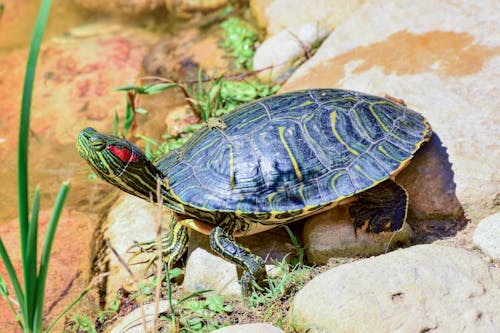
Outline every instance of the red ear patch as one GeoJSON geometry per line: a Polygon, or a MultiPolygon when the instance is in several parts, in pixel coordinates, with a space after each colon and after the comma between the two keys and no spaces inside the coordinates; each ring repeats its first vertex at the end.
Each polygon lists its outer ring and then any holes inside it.
{"type": "Polygon", "coordinates": [[[109,150],[116,156],[126,163],[131,162],[136,162],[139,160],[138,158],[130,149],[122,147],[112,146],[108,146],[109,150]]]}

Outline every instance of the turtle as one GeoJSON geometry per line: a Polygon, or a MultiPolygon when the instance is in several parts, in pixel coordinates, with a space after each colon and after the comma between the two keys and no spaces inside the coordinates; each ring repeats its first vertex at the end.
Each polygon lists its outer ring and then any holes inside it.
{"type": "Polygon", "coordinates": [[[422,115],[391,99],[349,90],[318,88],[284,93],[264,98],[242,105],[196,132],[183,146],[152,161],[135,145],[123,138],[100,133],[92,128],[85,128],[79,134],[77,141],[78,152],[100,178],[128,193],[144,199],[160,202],[173,212],[174,219],[170,231],[163,236],[162,245],[167,264],[171,266],[181,257],[187,245],[190,228],[208,235],[213,251],[240,267],[242,271],[241,283],[243,296],[251,289],[260,289],[267,284],[264,260],[236,242],[235,237],[254,234],[314,215],[342,204],[350,204],[348,209],[355,230],[374,233],[400,230],[406,219],[408,208],[408,195],[405,189],[394,181],[395,176],[408,165],[417,150],[430,139],[432,132],[430,125],[422,115]]]}

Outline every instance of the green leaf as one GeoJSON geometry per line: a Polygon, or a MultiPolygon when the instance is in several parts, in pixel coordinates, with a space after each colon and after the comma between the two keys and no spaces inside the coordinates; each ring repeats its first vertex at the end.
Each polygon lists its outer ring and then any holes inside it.
{"type": "Polygon", "coordinates": [[[133,84],[128,84],[130,85],[124,85],[114,89],[116,91],[129,91],[134,90],[134,91],[139,87],[133,84]]]}
{"type": "Polygon", "coordinates": [[[150,95],[154,94],[159,93],[173,87],[177,87],[177,83],[156,83],[158,84],[154,84],[144,87],[143,91],[141,93],[150,95]]]}
{"type": "Polygon", "coordinates": [[[118,136],[119,134],[119,116],[117,111],[115,109],[115,114],[113,126],[114,132],[114,136],[118,136]]]}

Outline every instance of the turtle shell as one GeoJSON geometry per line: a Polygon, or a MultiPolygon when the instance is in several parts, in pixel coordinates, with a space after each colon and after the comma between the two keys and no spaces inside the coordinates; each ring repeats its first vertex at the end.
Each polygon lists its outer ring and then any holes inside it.
{"type": "Polygon", "coordinates": [[[185,206],[208,212],[232,212],[237,215],[268,216],[297,216],[340,201],[372,187],[389,178],[403,168],[423,142],[427,141],[431,134],[430,126],[422,115],[390,100],[353,91],[329,89],[317,89],[287,93],[266,98],[240,106],[232,112],[220,118],[220,122],[212,127],[208,126],[198,132],[182,147],[163,156],[156,163],[167,179],[171,194],[185,206]]]}

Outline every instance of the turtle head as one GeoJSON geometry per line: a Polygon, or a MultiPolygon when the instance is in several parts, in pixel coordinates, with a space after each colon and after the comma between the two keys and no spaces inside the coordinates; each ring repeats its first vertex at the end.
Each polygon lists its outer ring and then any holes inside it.
{"type": "MultiPolygon", "coordinates": [[[[145,155],[139,148],[127,140],[114,136],[102,134],[91,128],[86,128],[79,132],[77,143],[77,148],[80,156],[87,161],[96,174],[102,179],[126,192],[148,200],[151,199],[157,201],[156,195],[157,191],[157,180],[163,181],[164,175],[145,155]]],[[[161,190],[163,198],[168,200],[164,204],[168,205],[170,198],[165,197],[167,191],[163,184],[161,190]]]]}

